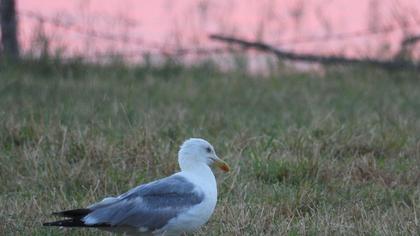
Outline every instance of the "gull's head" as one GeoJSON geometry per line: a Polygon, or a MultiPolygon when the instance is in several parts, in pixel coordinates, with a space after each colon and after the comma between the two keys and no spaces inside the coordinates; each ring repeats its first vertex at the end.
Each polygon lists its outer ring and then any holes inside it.
{"type": "Polygon", "coordinates": [[[216,154],[215,150],[211,144],[205,140],[200,138],[190,138],[183,143],[180,148],[178,155],[178,159],[181,170],[187,170],[195,167],[196,165],[203,164],[210,166],[213,164],[221,169],[226,172],[230,169],[226,162],[220,159],[216,154]]]}

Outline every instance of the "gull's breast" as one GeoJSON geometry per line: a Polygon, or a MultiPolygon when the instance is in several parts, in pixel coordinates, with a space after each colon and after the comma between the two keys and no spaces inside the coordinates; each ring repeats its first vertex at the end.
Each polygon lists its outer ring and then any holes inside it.
{"type": "Polygon", "coordinates": [[[163,235],[178,235],[184,232],[191,232],[196,230],[208,221],[212,214],[215,208],[217,200],[216,197],[210,196],[207,195],[200,204],[198,204],[185,212],[181,213],[176,217],[170,220],[166,226],[160,230],[156,231],[157,234],[163,233],[163,235]]]}
{"type": "Polygon", "coordinates": [[[209,220],[214,211],[217,201],[217,187],[215,177],[211,171],[210,175],[201,175],[199,178],[190,176],[187,172],[187,174],[180,173],[189,180],[191,180],[196,187],[196,191],[201,191],[204,195],[203,201],[184,212],[180,214],[176,217],[170,220],[166,226],[159,230],[154,233],[158,234],[163,233],[163,235],[178,235],[184,232],[188,232],[195,231],[209,220]]]}

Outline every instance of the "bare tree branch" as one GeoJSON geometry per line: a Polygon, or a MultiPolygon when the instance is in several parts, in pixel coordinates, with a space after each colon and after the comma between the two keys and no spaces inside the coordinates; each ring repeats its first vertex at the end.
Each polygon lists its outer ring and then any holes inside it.
{"type": "Polygon", "coordinates": [[[247,49],[253,48],[254,49],[265,52],[272,53],[279,59],[286,60],[299,61],[313,63],[320,63],[324,65],[334,65],[338,64],[349,65],[351,64],[356,65],[366,65],[378,67],[389,70],[395,70],[412,69],[419,70],[420,66],[409,60],[382,60],[367,58],[361,59],[353,58],[349,58],[342,56],[327,56],[312,54],[300,54],[292,52],[281,50],[271,45],[262,42],[254,41],[250,41],[234,37],[215,34],[208,36],[214,40],[221,41],[229,44],[233,44],[241,46],[247,49]]]}
{"type": "Polygon", "coordinates": [[[415,44],[419,42],[420,40],[420,35],[413,35],[408,37],[407,37],[403,40],[401,44],[403,48],[404,47],[407,47],[415,44]]]}
{"type": "Polygon", "coordinates": [[[420,42],[420,35],[412,35],[405,37],[401,42],[401,44],[399,52],[397,53],[396,54],[394,58],[397,59],[405,58],[406,59],[414,58],[413,51],[414,48],[417,43],[420,42]]]}

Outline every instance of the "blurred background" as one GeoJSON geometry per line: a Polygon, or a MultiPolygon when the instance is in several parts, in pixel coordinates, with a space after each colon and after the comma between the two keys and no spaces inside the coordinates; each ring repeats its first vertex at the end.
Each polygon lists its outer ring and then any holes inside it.
{"type": "MultiPolygon", "coordinates": [[[[14,0],[2,0],[2,54],[20,55],[24,57],[41,57],[46,55],[63,58],[80,58],[92,62],[108,62],[117,58],[129,63],[162,63],[165,59],[170,58],[186,65],[210,60],[225,69],[235,66],[235,59],[238,55],[247,58],[247,70],[264,73],[276,63],[270,53],[259,53],[253,50],[245,52],[240,44],[217,40],[208,37],[213,34],[266,43],[284,52],[291,52],[295,54],[309,54],[314,56],[383,60],[401,59],[418,60],[418,42],[420,38],[420,2],[410,0],[359,0],[355,1],[337,0],[263,0],[193,1],[185,0],[173,1],[167,0],[145,1],[126,0],[122,1],[112,0],[105,1],[95,0],[82,1],[14,0]]],[[[286,56],[282,59],[293,59],[293,65],[306,69],[300,62],[313,62],[317,60],[300,60],[286,56]]]]}
{"type": "MultiPolygon", "coordinates": [[[[217,171],[219,198],[215,213],[207,225],[195,235],[420,235],[420,83],[420,0],[107,0],[0,0],[1,53],[0,58],[0,235],[62,235],[63,231],[40,226],[51,219],[50,212],[86,206],[107,196],[120,194],[139,184],[169,175],[178,170],[177,155],[179,145],[188,137],[204,137],[232,167],[230,174],[220,175],[217,171]]],[[[74,229],[65,231],[72,235],[98,235],[98,231],[74,229]]]]}

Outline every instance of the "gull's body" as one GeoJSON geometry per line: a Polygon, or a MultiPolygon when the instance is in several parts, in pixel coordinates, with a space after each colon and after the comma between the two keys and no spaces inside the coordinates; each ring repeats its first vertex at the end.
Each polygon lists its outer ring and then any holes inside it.
{"type": "Polygon", "coordinates": [[[181,171],[170,176],[147,184],[141,185],[117,197],[109,197],[86,208],[60,212],[54,214],[70,218],[64,220],[43,224],[47,226],[76,227],[94,227],[113,232],[122,232],[132,235],[178,235],[184,232],[190,232],[196,230],[208,221],[214,210],[217,200],[217,190],[216,179],[209,165],[214,163],[227,172],[229,166],[218,158],[212,146],[206,141],[202,139],[188,139],[181,147],[178,155],[178,159],[181,171]]]}

